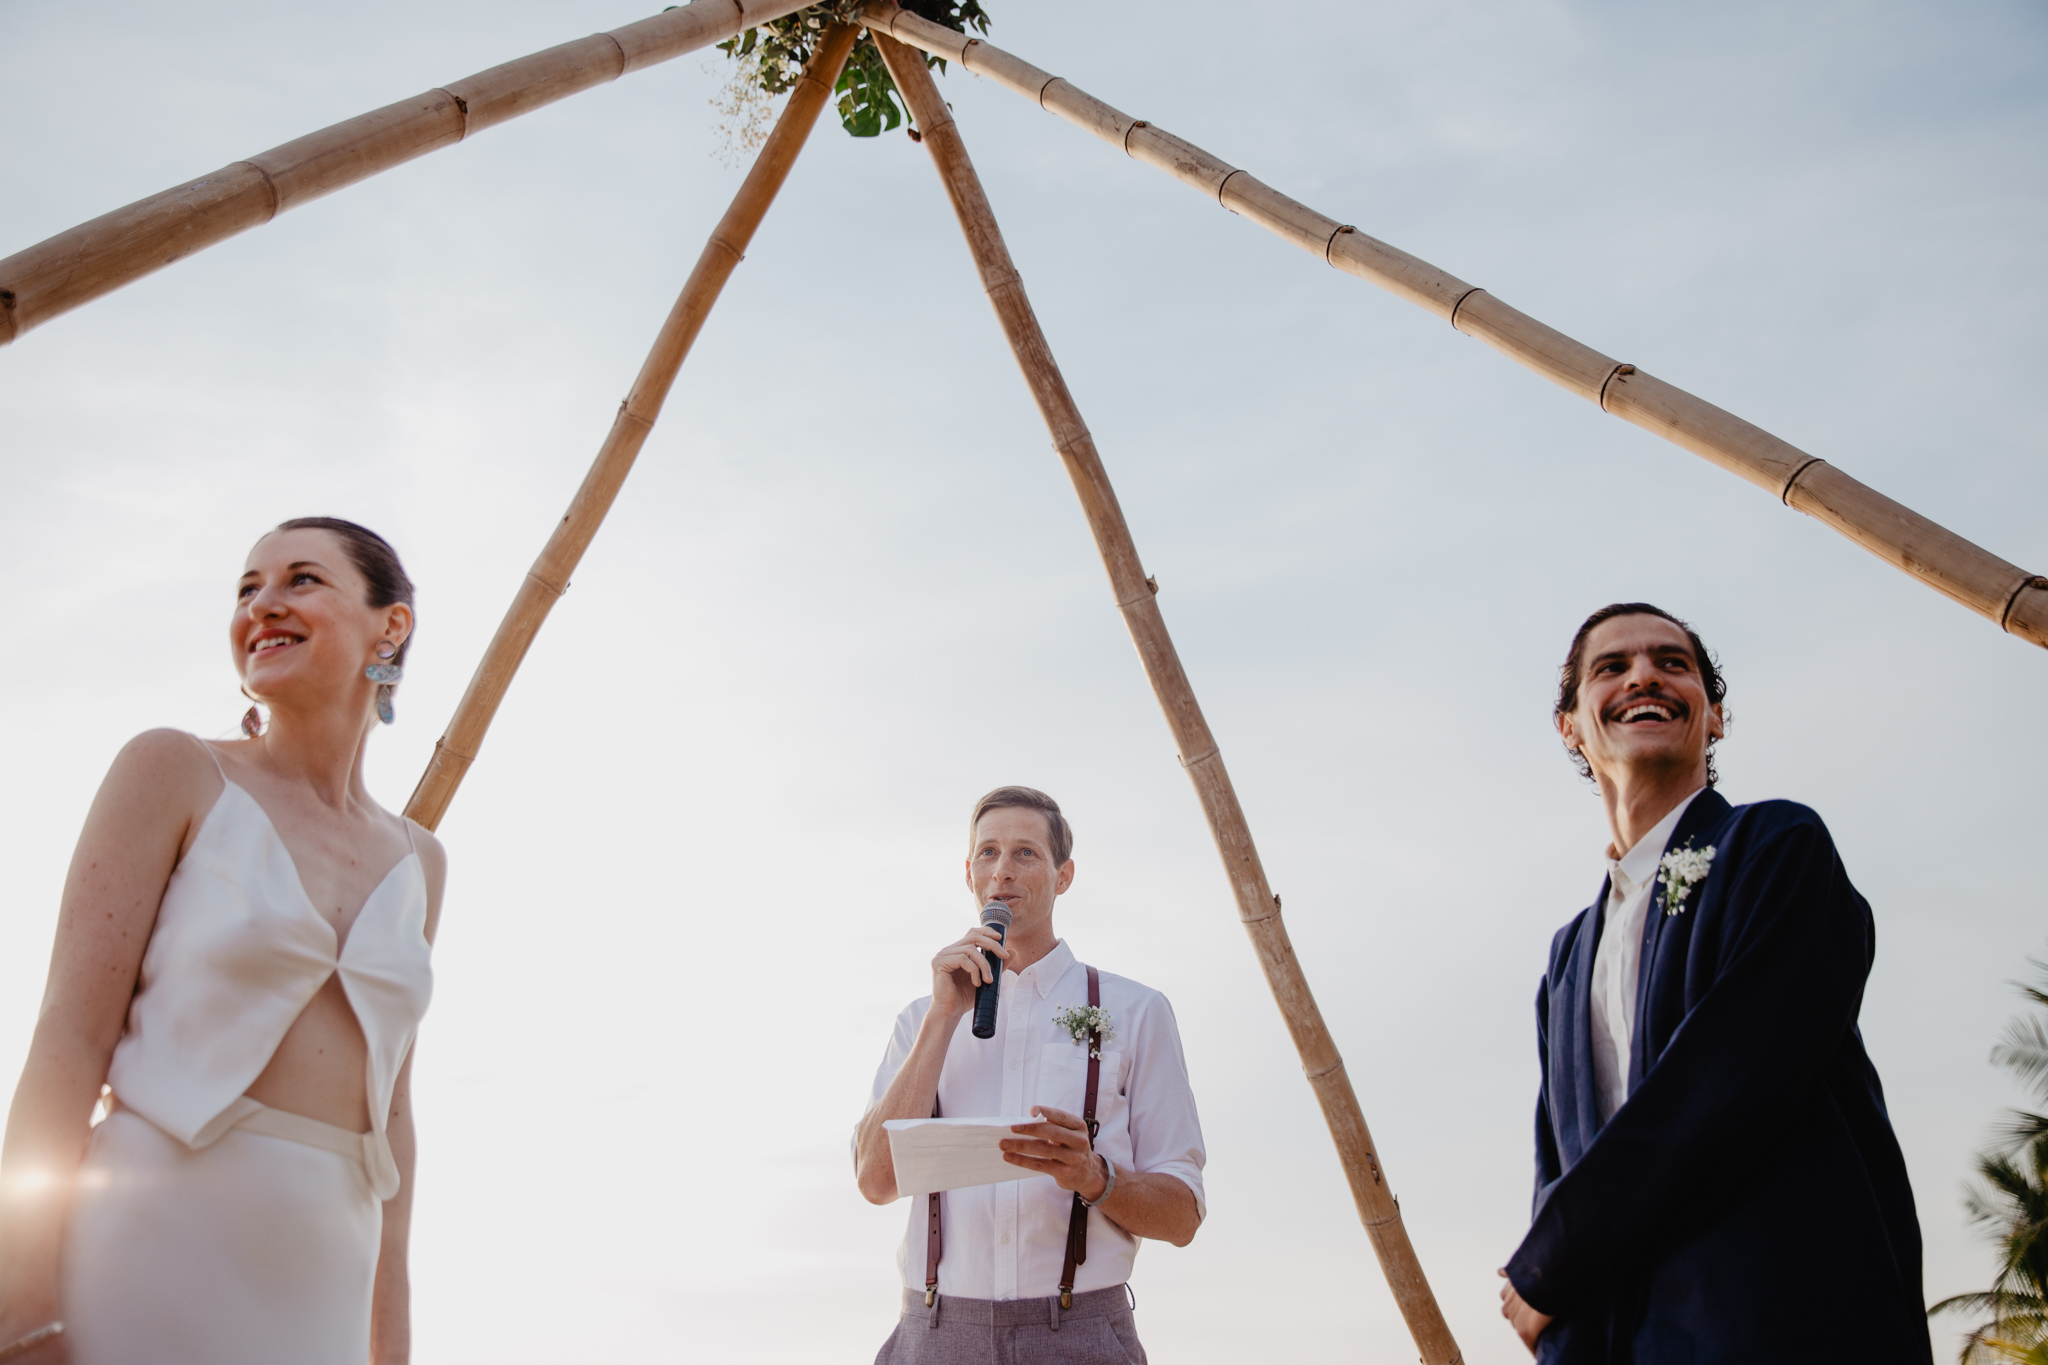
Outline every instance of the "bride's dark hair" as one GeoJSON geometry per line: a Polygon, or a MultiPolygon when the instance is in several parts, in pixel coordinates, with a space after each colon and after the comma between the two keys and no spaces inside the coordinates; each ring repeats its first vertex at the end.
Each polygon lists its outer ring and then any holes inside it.
{"type": "MultiPolygon", "coordinates": [[[[369,606],[379,608],[401,603],[413,607],[415,589],[395,550],[385,539],[361,525],[339,518],[317,516],[289,519],[276,527],[274,531],[321,530],[337,536],[342,542],[351,562],[367,583],[369,606]]],[[[393,662],[402,665],[414,637],[410,634],[398,649],[393,662]]]]}

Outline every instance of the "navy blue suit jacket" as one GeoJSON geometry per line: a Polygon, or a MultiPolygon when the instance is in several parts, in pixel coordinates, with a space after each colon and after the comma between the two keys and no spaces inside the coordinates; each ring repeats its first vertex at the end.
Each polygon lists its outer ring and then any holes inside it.
{"type": "Polygon", "coordinates": [[[1556,1319],[1539,1340],[1538,1361],[1559,1365],[1855,1360],[1860,1365],[1932,1365],[1923,1301],[1919,1231],[1906,1169],[1856,1023],[1875,938],[1870,907],[1851,885],[1825,826],[1814,810],[1779,800],[1734,808],[1711,788],[1692,801],[1666,848],[1715,846],[1711,869],[1674,916],[1663,913],[1659,886],[1645,919],[1627,1100],[1602,1127],[1595,1102],[1589,991],[1608,890],[1556,935],[1536,1006],[1543,1081],[1536,1116],[1536,1189],[1532,1227],[1506,1269],[1525,1302],[1556,1319]]]}

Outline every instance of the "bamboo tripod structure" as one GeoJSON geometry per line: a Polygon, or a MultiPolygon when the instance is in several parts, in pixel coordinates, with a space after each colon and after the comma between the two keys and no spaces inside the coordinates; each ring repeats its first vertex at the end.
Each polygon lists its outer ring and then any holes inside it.
{"type": "MultiPolygon", "coordinates": [[[[953,119],[914,48],[947,58],[1026,96],[1326,261],[1421,306],[1563,387],[1754,482],[2019,637],[2048,648],[2048,581],[2014,566],[1732,414],[1576,342],[1431,265],[1313,211],[1188,143],[1123,113],[999,49],[875,0],[862,13],[933,157],[1000,323],[1080,499],[1120,609],[1211,827],[1245,925],[1329,1125],[1362,1221],[1426,1365],[1449,1365],[1460,1357],[1413,1250],[1344,1066],[1296,958],[1227,771],[1180,662],[1102,463],[1040,328],[953,119]]],[[[803,7],[805,0],[697,0],[647,20],[532,55],[317,132],[72,229],[0,262],[0,346],[49,319],[297,205],[568,95],[718,41],[803,7]]],[[[699,331],[819,117],[859,29],[845,23],[831,27],[673,307],[576,496],[520,587],[406,808],[428,828],[438,826],[523,658],[617,496],[699,331]]]]}
{"type": "Polygon", "coordinates": [[[859,33],[858,25],[838,24],[828,28],[732,203],[713,232],[660,331],[603,444],[568,509],[521,584],[404,811],[428,829],[436,828],[473,760],[516,671],[621,489],[703,324],[809,137],[859,33]]]}
{"type": "Polygon", "coordinates": [[[918,52],[871,28],[871,34],[903,96],[950,199],[992,306],[1081,502],[1121,612],[1209,824],[1244,924],[1335,1142],[1358,1213],[1425,1365],[1455,1365],[1461,1358],[1406,1231],[1348,1074],[1295,954],[1229,775],[1158,608],[1156,582],[1147,576],[1105,469],[1036,317],[955,122],[918,52]]]}

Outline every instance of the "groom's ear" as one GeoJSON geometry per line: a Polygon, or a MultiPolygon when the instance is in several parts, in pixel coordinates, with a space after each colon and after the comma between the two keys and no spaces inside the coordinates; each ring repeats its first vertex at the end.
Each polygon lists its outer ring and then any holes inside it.
{"type": "Polygon", "coordinates": [[[1710,704],[1709,711],[1710,717],[1708,727],[1709,736],[1716,739],[1725,737],[1725,717],[1722,703],[1717,703],[1710,704]]]}
{"type": "Polygon", "coordinates": [[[1557,731],[1567,748],[1574,749],[1580,747],[1571,713],[1559,713],[1554,718],[1557,731]]]}

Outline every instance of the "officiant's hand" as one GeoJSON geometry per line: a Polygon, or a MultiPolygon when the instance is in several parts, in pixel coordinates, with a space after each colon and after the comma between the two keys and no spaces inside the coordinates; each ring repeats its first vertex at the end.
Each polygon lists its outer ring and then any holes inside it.
{"type": "Polygon", "coordinates": [[[941,950],[933,959],[933,1011],[956,1019],[971,1010],[978,987],[994,979],[983,954],[983,950],[994,952],[1000,960],[1007,960],[1012,953],[988,928],[977,925],[956,942],[941,950]]]}
{"type": "Polygon", "coordinates": [[[1033,1113],[1045,1120],[1039,1123],[1013,1126],[1012,1132],[1019,1136],[1000,1142],[1006,1162],[1052,1176],[1060,1188],[1075,1192],[1091,1203],[1100,1199],[1108,1182],[1103,1160],[1092,1149],[1085,1122],[1078,1116],[1047,1106],[1033,1106],[1033,1113]]]}
{"type": "Polygon", "coordinates": [[[1505,1282],[1500,1292],[1503,1317],[1507,1318],[1525,1346],[1534,1354],[1540,1334],[1551,1324],[1553,1318],[1534,1309],[1522,1299],[1503,1267],[1497,1272],[1505,1282]]]}

